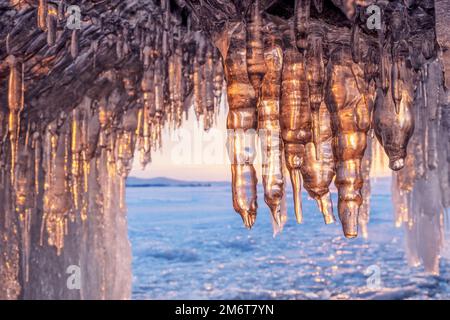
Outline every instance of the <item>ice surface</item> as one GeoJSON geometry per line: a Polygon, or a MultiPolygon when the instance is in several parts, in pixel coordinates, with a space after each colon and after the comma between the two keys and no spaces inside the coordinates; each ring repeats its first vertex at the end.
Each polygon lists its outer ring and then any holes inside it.
{"type": "MultiPolygon", "coordinates": [[[[445,256],[441,261],[441,276],[427,275],[422,268],[408,267],[403,240],[403,230],[394,227],[389,184],[389,179],[378,179],[372,183],[370,237],[367,241],[360,238],[348,240],[343,237],[338,225],[325,225],[314,201],[307,200],[307,195],[303,192],[303,202],[305,225],[297,225],[294,219],[288,220],[283,233],[276,238],[272,237],[269,209],[263,208],[259,218],[251,232],[242,228],[240,219],[236,219],[230,206],[231,197],[230,186],[201,187],[189,189],[172,187],[158,188],[127,188],[127,202],[129,213],[129,231],[133,252],[133,298],[138,299],[373,299],[450,299],[449,272],[450,260],[445,256]],[[366,269],[373,265],[379,266],[381,273],[381,290],[367,288],[366,269]]],[[[288,202],[289,215],[293,215],[292,203],[288,202]]],[[[336,203],[336,193],[332,193],[332,199],[336,203]]]]}

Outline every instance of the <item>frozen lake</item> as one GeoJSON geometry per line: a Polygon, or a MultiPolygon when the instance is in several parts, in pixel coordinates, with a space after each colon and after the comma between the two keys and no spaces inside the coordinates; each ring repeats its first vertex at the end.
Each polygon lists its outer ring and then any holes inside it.
{"type": "MultiPolygon", "coordinates": [[[[258,218],[255,227],[250,232],[244,228],[241,219],[232,208],[230,185],[214,185],[210,187],[169,187],[127,188],[127,202],[129,214],[129,234],[133,251],[133,298],[138,299],[369,299],[450,299],[450,260],[444,256],[441,261],[441,276],[426,275],[421,268],[408,268],[404,249],[403,230],[394,227],[389,185],[385,180],[378,183],[372,196],[372,210],[368,241],[360,238],[349,240],[344,238],[339,224],[325,226],[314,201],[307,199],[307,195],[303,194],[304,225],[295,224],[290,191],[288,195],[288,221],[282,234],[274,239],[268,210],[264,203],[261,186],[258,198],[259,204],[258,218]],[[380,288],[374,281],[378,269],[380,273],[380,288]]],[[[333,193],[334,204],[337,198],[333,193]]]]}

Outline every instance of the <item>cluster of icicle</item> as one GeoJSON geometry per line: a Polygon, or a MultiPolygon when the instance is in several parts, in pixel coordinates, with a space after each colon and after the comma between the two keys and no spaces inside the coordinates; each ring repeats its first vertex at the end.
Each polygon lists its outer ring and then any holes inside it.
{"type": "MultiPolygon", "coordinates": [[[[260,137],[263,157],[263,184],[265,201],[271,210],[275,231],[279,231],[286,220],[283,168],[284,162],[291,178],[297,222],[302,223],[301,188],[302,182],[309,195],[316,200],[327,224],[335,222],[330,195],[330,185],[333,179],[338,191],[338,211],[345,237],[352,238],[358,235],[358,224],[366,237],[370,206],[370,173],[372,150],[377,150],[377,142],[371,139],[373,132],[389,158],[389,167],[395,171],[402,169],[407,161],[407,145],[413,133],[416,115],[414,110],[416,70],[411,66],[423,64],[431,53],[427,43],[420,45],[418,56],[425,57],[420,61],[410,61],[407,26],[409,9],[401,2],[389,3],[384,9],[389,18],[378,32],[378,50],[371,50],[362,57],[361,39],[362,34],[356,21],[358,10],[345,12],[354,23],[349,43],[335,46],[331,52],[326,52],[326,35],[321,25],[310,23],[310,12],[312,4],[311,0],[296,0],[295,17],[286,24],[278,24],[262,16],[258,1],[254,1],[245,22],[232,22],[216,43],[223,55],[229,107],[227,127],[233,130],[228,139],[232,170],[233,202],[235,210],[240,214],[246,227],[251,228],[255,222],[257,209],[257,180],[254,167],[256,130],[266,133],[260,137]]],[[[322,11],[322,1],[313,1],[317,13],[322,11]]],[[[410,172],[409,168],[400,172],[410,172]]]]}
{"type": "Polygon", "coordinates": [[[445,208],[450,206],[450,198],[449,173],[447,164],[448,152],[450,147],[447,130],[443,125],[445,120],[442,106],[449,103],[447,95],[442,86],[443,82],[442,65],[438,59],[431,59],[418,70],[419,81],[414,104],[416,122],[415,131],[408,146],[408,154],[405,160],[405,168],[393,174],[392,190],[396,227],[405,227],[408,258],[410,265],[416,266],[422,263],[427,271],[435,274],[439,274],[439,259],[441,250],[444,243],[444,226],[445,208]]]}
{"type": "MultiPolygon", "coordinates": [[[[49,123],[40,123],[39,119],[30,119],[21,127],[20,118],[26,102],[25,61],[13,54],[9,55],[6,61],[9,69],[8,94],[9,119],[8,128],[11,154],[10,175],[15,194],[15,210],[20,216],[25,262],[29,248],[29,230],[32,213],[39,207],[38,200],[43,199],[40,243],[46,241],[60,253],[64,246],[64,238],[68,231],[68,225],[76,219],[86,220],[91,207],[89,202],[94,201],[105,210],[109,199],[116,197],[115,178],[119,177],[119,209],[125,209],[125,181],[130,171],[135,150],[139,151],[142,167],[151,161],[151,151],[161,147],[161,131],[164,126],[179,127],[193,104],[198,121],[203,118],[205,131],[209,129],[214,123],[220,102],[224,80],[221,58],[218,52],[200,30],[194,30],[189,21],[187,27],[181,26],[181,16],[171,13],[169,0],[163,0],[161,4],[140,26],[134,28],[134,34],[125,26],[114,38],[117,59],[121,60],[135,50],[139,51],[141,71],[125,73],[121,78],[115,70],[102,71],[98,79],[104,86],[94,98],[86,96],[80,104],[72,107],[72,111],[63,110],[49,123]],[[100,179],[100,174],[106,167],[106,180],[98,181],[103,192],[103,199],[93,199],[89,195],[95,186],[91,179],[100,179]],[[123,84],[116,88],[118,82],[123,84]]],[[[40,0],[37,7],[37,25],[46,35],[48,47],[55,45],[58,30],[64,28],[67,17],[64,13],[67,6],[62,0],[59,6],[44,0],[40,0]]],[[[74,29],[71,35],[68,55],[75,61],[79,56],[79,30],[74,29]]],[[[93,41],[91,47],[95,52],[100,44],[93,41]]]]}
{"type": "MultiPolygon", "coordinates": [[[[391,2],[385,9],[390,18],[378,33],[379,50],[370,50],[363,55],[361,47],[363,35],[356,21],[357,10],[345,12],[354,23],[348,43],[329,46],[323,24],[310,21],[311,4],[320,15],[323,8],[322,0],[297,0],[294,17],[285,23],[262,14],[259,0],[253,1],[245,21],[228,21],[214,47],[203,33],[191,25],[189,17],[185,27],[179,14],[170,11],[170,0],[163,0],[138,27],[122,26],[112,40],[117,58],[121,60],[137,48],[140,58],[140,71],[131,71],[122,78],[113,70],[103,72],[99,77],[105,79],[106,87],[121,81],[124,94],[119,88],[107,89],[96,98],[86,98],[70,112],[61,111],[51,123],[41,124],[30,120],[21,139],[20,113],[25,109],[26,85],[24,78],[24,61],[12,54],[6,59],[9,66],[8,101],[9,113],[8,130],[11,154],[11,181],[15,191],[15,206],[22,224],[23,243],[29,243],[27,232],[38,195],[43,198],[43,218],[41,239],[61,251],[70,220],[89,218],[90,201],[98,202],[105,209],[105,200],[114,197],[114,178],[119,177],[119,207],[124,208],[125,179],[130,170],[135,149],[139,150],[141,164],[145,166],[151,159],[151,151],[161,146],[162,126],[179,127],[189,107],[193,105],[198,120],[202,118],[205,130],[212,126],[220,101],[225,76],[229,109],[227,124],[229,130],[228,145],[231,157],[233,205],[249,229],[255,222],[257,209],[255,160],[256,132],[260,135],[262,150],[264,199],[271,210],[275,231],[280,231],[286,221],[284,166],[292,183],[296,220],[302,223],[301,185],[317,202],[327,224],[335,222],[330,194],[330,184],[334,181],[338,191],[338,212],[346,238],[357,237],[358,225],[366,237],[370,205],[370,161],[379,153],[378,142],[389,158],[389,167],[398,172],[396,182],[400,185],[397,204],[402,205],[399,223],[406,222],[411,230],[429,204],[421,203],[425,198],[414,195],[429,192],[428,185],[436,186],[438,154],[437,140],[439,124],[429,122],[440,120],[439,104],[429,100],[440,95],[432,91],[442,87],[442,79],[430,78],[430,68],[435,68],[439,61],[430,63],[435,49],[421,43],[412,44],[406,30],[408,9],[402,2],[391,2]],[[103,200],[88,196],[92,182],[103,169],[108,179],[102,180],[103,200]],[[409,47],[420,48],[412,62],[409,47]],[[407,149],[415,148],[407,157],[407,149]],[[379,141],[372,139],[371,130],[379,141]],[[413,136],[415,118],[416,130],[413,136]]],[[[58,30],[66,21],[64,0],[57,8],[53,3],[41,0],[37,8],[38,27],[47,34],[48,46],[54,45],[58,30]]],[[[72,59],[79,59],[79,32],[73,29],[69,47],[72,59]]],[[[442,206],[436,202],[432,212],[442,212],[442,206]]],[[[94,53],[102,44],[94,42],[90,45],[94,53]]],[[[429,232],[415,231],[423,235],[429,232]]]]}

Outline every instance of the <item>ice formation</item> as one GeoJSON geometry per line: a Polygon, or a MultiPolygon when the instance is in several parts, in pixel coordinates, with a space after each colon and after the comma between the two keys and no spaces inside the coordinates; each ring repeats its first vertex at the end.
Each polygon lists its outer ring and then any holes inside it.
{"type": "Polygon", "coordinates": [[[450,119],[448,87],[450,71],[449,1],[377,1],[382,17],[379,30],[371,27],[366,9],[376,1],[310,0],[284,1],[254,0],[232,1],[224,0],[192,1],[147,0],[77,1],[79,12],[72,1],[0,1],[0,205],[0,298],[130,298],[130,249],[126,234],[125,182],[136,150],[142,167],[150,163],[152,152],[162,147],[162,129],[180,127],[191,106],[206,131],[213,126],[225,90],[229,109],[227,120],[229,157],[231,161],[233,205],[248,229],[256,223],[257,195],[256,155],[261,152],[264,199],[272,214],[275,232],[280,232],[286,220],[284,167],[292,183],[295,217],[300,224],[304,219],[301,203],[302,186],[317,203],[326,223],[335,222],[329,190],[333,180],[338,190],[337,211],[346,237],[367,236],[370,213],[370,176],[382,171],[387,154],[393,174],[393,196],[396,225],[405,227],[409,262],[415,265],[421,263],[432,273],[439,273],[439,254],[444,241],[444,212],[450,205],[449,147],[450,119]],[[70,265],[81,267],[83,288],[79,291],[69,291],[60,283],[70,265]]]}

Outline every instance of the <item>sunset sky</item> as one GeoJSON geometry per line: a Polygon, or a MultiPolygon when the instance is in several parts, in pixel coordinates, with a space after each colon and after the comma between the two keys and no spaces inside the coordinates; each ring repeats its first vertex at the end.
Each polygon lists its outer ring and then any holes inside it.
{"type": "Polygon", "coordinates": [[[226,111],[223,107],[219,113],[216,126],[207,133],[203,131],[203,125],[197,122],[193,109],[191,107],[188,121],[184,121],[180,130],[173,131],[166,128],[163,135],[163,147],[162,149],[152,153],[152,161],[143,171],[139,162],[139,153],[136,154],[132,171],[130,175],[133,176],[146,178],[159,177],[166,177],[183,180],[222,181],[227,181],[231,179],[230,168],[225,145],[226,141],[226,111]]]}

